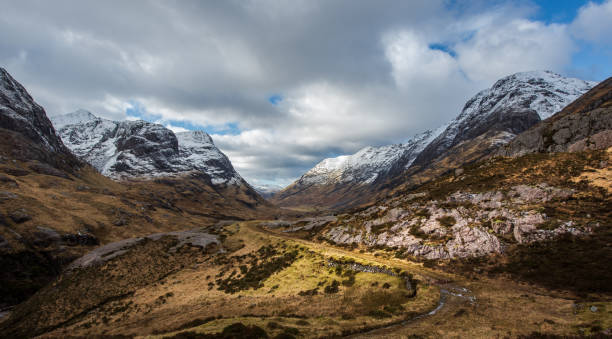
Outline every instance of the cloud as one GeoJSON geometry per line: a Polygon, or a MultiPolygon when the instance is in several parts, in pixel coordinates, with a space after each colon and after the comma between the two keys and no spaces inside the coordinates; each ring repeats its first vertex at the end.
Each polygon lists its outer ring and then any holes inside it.
{"type": "Polygon", "coordinates": [[[458,43],[455,47],[458,57],[458,62],[461,68],[470,79],[477,81],[497,79],[514,72],[545,69],[547,70],[562,71],[566,65],[570,62],[574,44],[568,33],[565,25],[552,24],[548,25],[540,22],[523,19],[514,19],[507,22],[494,22],[481,28],[475,32],[472,38],[458,43]]]}
{"type": "Polygon", "coordinates": [[[609,33],[612,32],[612,0],[608,0],[600,4],[594,2],[590,2],[581,8],[575,20],[571,25],[572,32],[577,38],[596,43],[601,43],[609,45],[612,45],[612,35],[609,33]]]}
{"type": "Polygon", "coordinates": [[[610,7],[609,3],[584,7],[572,27],[529,20],[529,6],[483,2],[416,1],[308,0],[285,1],[261,0],[204,2],[187,0],[178,2],[151,0],[128,2],[116,0],[89,2],[61,0],[52,2],[23,0],[4,4],[0,25],[0,64],[7,68],[53,116],[82,107],[108,119],[143,118],[169,126],[175,130],[205,128],[245,178],[257,182],[288,183],[325,157],[354,152],[365,146],[401,142],[415,134],[436,127],[456,115],[469,97],[504,75],[519,71],[546,68],[562,72],[570,61],[574,46],[569,31],[586,39],[602,39],[601,34],[587,30],[579,23],[592,21],[607,30],[606,21],[591,11],[610,7]]]}

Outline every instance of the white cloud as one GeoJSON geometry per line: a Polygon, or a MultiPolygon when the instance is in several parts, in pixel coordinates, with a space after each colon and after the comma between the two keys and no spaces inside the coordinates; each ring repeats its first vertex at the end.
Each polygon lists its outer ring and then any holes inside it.
{"type": "Polygon", "coordinates": [[[165,126],[168,130],[169,129],[175,133],[184,132],[190,131],[188,129],[178,126],[172,126],[174,125],[167,123],[169,124],[165,124],[165,126]]]}
{"type": "Polygon", "coordinates": [[[514,19],[507,22],[492,22],[476,31],[472,37],[466,41],[457,43],[455,49],[458,55],[458,61],[461,68],[470,79],[477,81],[484,81],[491,82],[509,74],[522,71],[539,70],[548,70],[561,71],[570,62],[574,44],[567,32],[567,26],[555,24],[547,25],[541,22],[524,19],[514,19]]]}
{"type": "Polygon", "coordinates": [[[580,9],[577,17],[571,25],[572,33],[578,38],[597,43],[612,44],[612,0],[608,0],[600,4],[590,2],[580,9]]]}
{"type": "Polygon", "coordinates": [[[413,31],[402,31],[389,33],[382,39],[385,46],[385,54],[392,67],[392,74],[396,83],[400,88],[412,90],[416,84],[424,82],[433,82],[455,80],[459,74],[459,68],[454,58],[446,52],[429,48],[428,40],[413,31]]]}
{"type": "MultiPolygon", "coordinates": [[[[59,0],[55,2],[32,2],[25,0],[4,5],[0,23],[0,61],[53,116],[83,107],[101,116],[117,120],[126,119],[126,109],[134,102],[141,104],[151,116],[176,130],[178,121],[220,129],[229,124],[238,124],[239,134],[212,135],[216,144],[228,155],[239,172],[249,180],[288,183],[324,157],[353,152],[364,146],[399,142],[427,128],[434,128],[456,115],[469,97],[501,77],[522,70],[547,69],[561,71],[570,61],[573,46],[568,27],[526,20],[529,11],[512,5],[491,7],[486,1],[460,3],[461,12],[448,7],[445,0],[413,1],[300,0],[291,2],[267,0],[201,2],[156,2],[150,5],[114,0],[90,3],[59,0]],[[430,48],[430,44],[443,42],[457,55],[430,48]],[[279,94],[284,98],[277,106],[266,101],[271,94],[279,94]]],[[[571,31],[585,39],[606,39],[609,1],[601,5],[590,4],[583,8],[571,31]]]]}

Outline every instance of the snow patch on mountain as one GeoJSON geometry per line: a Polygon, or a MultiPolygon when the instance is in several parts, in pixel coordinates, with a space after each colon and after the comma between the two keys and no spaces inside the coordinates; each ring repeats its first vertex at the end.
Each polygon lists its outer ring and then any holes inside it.
{"type": "Polygon", "coordinates": [[[336,183],[347,183],[352,182],[362,184],[372,184],[386,173],[394,166],[400,162],[404,161],[404,167],[408,167],[424,147],[440,133],[443,131],[446,125],[433,131],[427,131],[419,135],[404,143],[377,147],[368,146],[351,155],[344,155],[332,158],[325,159],[303,175],[298,181],[299,184],[306,185],[324,185],[336,183]]]}
{"type": "Polygon", "coordinates": [[[420,164],[427,163],[447,150],[463,141],[474,138],[490,129],[494,128],[515,134],[521,133],[539,120],[545,119],[559,111],[596,85],[598,83],[572,78],[567,78],[550,71],[532,71],[518,73],[508,76],[497,81],[491,88],[483,90],[467,101],[461,112],[448,126],[422,153],[415,161],[420,164]]]}
{"type": "Polygon", "coordinates": [[[215,146],[211,137],[203,131],[192,131],[175,133],[161,125],[140,120],[130,121],[114,121],[100,118],[85,110],[80,110],[64,115],[52,117],[52,121],[65,145],[76,155],[87,161],[104,175],[116,179],[167,177],[183,175],[190,172],[199,172],[208,175],[212,184],[242,185],[246,183],[234,169],[228,158],[215,146]]]}
{"type": "Polygon", "coordinates": [[[95,115],[88,111],[83,109],[78,109],[77,111],[70,113],[53,117],[50,118],[55,128],[58,129],[67,125],[79,124],[84,123],[98,119],[95,115]]]}

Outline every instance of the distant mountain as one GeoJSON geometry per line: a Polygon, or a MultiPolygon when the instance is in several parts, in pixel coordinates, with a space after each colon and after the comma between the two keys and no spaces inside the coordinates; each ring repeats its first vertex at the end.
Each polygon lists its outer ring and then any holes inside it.
{"type": "Polygon", "coordinates": [[[260,185],[252,185],[255,189],[261,196],[265,198],[269,198],[273,196],[275,194],[283,189],[283,186],[279,185],[267,184],[264,184],[260,185]]]}
{"type": "Polygon", "coordinates": [[[312,205],[322,207],[345,207],[358,205],[372,199],[373,195],[400,185],[417,185],[463,164],[481,159],[508,142],[517,135],[560,110],[593,87],[597,83],[561,76],[549,71],[533,71],[513,74],[497,81],[491,88],[481,91],[468,101],[457,117],[437,130],[425,132],[405,144],[376,147],[367,147],[354,154],[323,160],[288,187],[274,196],[274,201],[283,206],[312,205]],[[364,191],[370,192],[364,197],[364,191]]]}
{"type": "Polygon", "coordinates": [[[179,176],[191,172],[198,172],[207,175],[212,185],[229,184],[247,184],[234,169],[228,158],[215,146],[211,137],[203,131],[192,131],[175,133],[161,125],[140,120],[134,121],[114,121],[100,118],[85,110],[78,110],[73,113],[52,117],[52,121],[64,143],[78,156],[90,163],[104,175],[115,179],[169,177],[179,176]]]}
{"type": "Polygon", "coordinates": [[[366,147],[354,154],[325,159],[318,164],[289,186],[275,195],[273,200],[281,205],[307,205],[314,201],[335,207],[355,201],[355,196],[348,194],[353,189],[365,190],[372,189],[385,181],[389,172],[393,169],[398,167],[404,169],[410,166],[416,157],[428,143],[443,131],[445,126],[434,131],[427,131],[414,137],[405,143],[378,147],[366,147]]]}

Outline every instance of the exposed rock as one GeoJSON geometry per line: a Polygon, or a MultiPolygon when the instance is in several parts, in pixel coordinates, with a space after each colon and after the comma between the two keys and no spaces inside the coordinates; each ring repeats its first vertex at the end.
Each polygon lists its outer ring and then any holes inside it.
{"type": "Polygon", "coordinates": [[[10,76],[5,69],[0,68],[0,125],[3,151],[12,158],[29,161],[36,160],[46,163],[63,170],[71,171],[80,167],[81,163],[64,145],[56,133],[43,108],[35,102],[23,86],[10,76]]]}
{"type": "Polygon", "coordinates": [[[9,217],[16,223],[22,223],[28,221],[32,219],[28,211],[23,208],[20,208],[13,211],[9,214],[9,217]]]}
{"type": "Polygon", "coordinates": [[[553,117],[521,134],[507,145],[499,150],[497,154],[504,156],[518,156],[529,153],[540,152],[555,152],[578,151],[589,149],[605,149],[612,146],[612,78],[608,78],[553,117]]]}
{"type": "Polygon", "coordinates": [[[0,203],[4,202],[4,201],[16,199],[19,197],[18,195],[12,192],[6,191],[0,191],[0,203]]]}
{"type": "Polygon", "coordinates": [[[94,236],[90,234],[83,233],[79,233],[75,234],[68,234],[62,235],[62,241],[70,246],[75,246],[79,245],[84,246],[94,246],[99,245],[99,240],[94,236]]]}
{"type": "Polygon", "coordinates": [[[13,179],[5,175],[0,174],[0,184],[6,185],[10,187],[17,187],[19,186],[17,182],[13,179]]]}
{"type": "Polygon", "coordinates": [[[0,170],[10,175],[17,177],[25,176],[29,174],[30,174],[30,172],[24,169],[12,167],[2,167],[0,170]]]}
{"type": "Polygon", "coordinates": [[[37,173],[42,174],[59,177],[65,179],[72,180],[66,173],[51,166],[47,164],[36,162],[38,163],[33,163],[28,165],[29,168],[33,171],[37,173]]]}
{"type": "Polygon", "coordinates": [[[37,246],[42,247],[47,247],[52,244],[56,244],[61,242],[62,238],[60,234],[56,231],[52,229],[42,226],[38,226],[33,234],[32,243],[37,246]]]}
{"type": "Polygon", "coordinates": [[[572,189],[554,187],[544,183],[534,185],[517,185],[509,188],[506,193],[499,191],[491,191],[478,193],[454,192],[443,200],[416,200],[412,197],[406,196],[388,202],[393,208],[383,205],[376,205],[352,215],[346,215],[323,230],[321,235],[336,244],[361,244],[367,246],[382,246],[399,248],[402,253],[430,259],[438,259],[481,256],[493,253],[503,253],[502,241],[508,241],[509,234],[519,243],[526,243],[553,238],[565,233],[580,234],[588,231],[576,228],[570,220],[551,230],[539,229],[540,225],[548,220],[538,209],[539,204],[556,199],[567,199],[575,193],[572,189]]]}
{"type": "Polygon", "coordinates": [[[169,249],[169,253],[174,252],[185,245],[189,245],[199,247],[205,250],[222,251],[221,244],[217,237],[200,230],[183,231],[155,234],[145,237],[126,239],[99,247],[89,252],[85,255],[71,263],[67,270],[74,270],[100,264],[128,252],[133,246],[146,239],[155,241],[168,236],[176,238],[178,242],[175,246],[169,249]]]}
{"type": "Polygon", "coordinates": [[[12,248],[9,242],[0,235],[0,250],[10,250],[12,248]]]}

